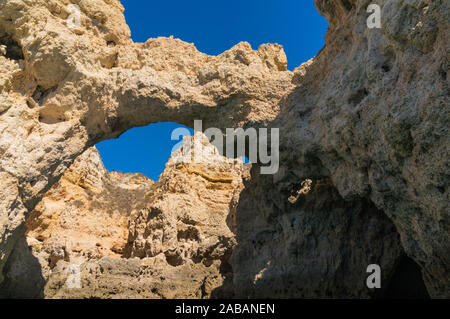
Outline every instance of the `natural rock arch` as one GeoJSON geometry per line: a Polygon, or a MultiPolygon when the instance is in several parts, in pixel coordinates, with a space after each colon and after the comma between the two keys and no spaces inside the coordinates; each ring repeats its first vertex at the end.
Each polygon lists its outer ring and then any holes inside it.
{"type": "MultiPolygon", "coordinates": [[[[404,249],[421,267],[431,296],[444,297],[449,295],[449,257],[448,160],[449,156],[448,67],[448,4],[444,1],[382,1],[383,28],[370,30],[365,26],[367,0],[334,1],[316,0],[316,7],[330,22],[325,48],[315,58],[292,72],[286,71],[286,58],[280,45],[263,45],[255,52],[244,42],[216,57],[208,56],[197,51],[193,45],[174,39],[151,39],[144,43],[132,43],[120,3],[112,0],[80,1],[81,26],[71,29],[66,24],[66,1],[24,1],[0,1],[0,38],[6,46],[6,56],[0,56],[0,186],[0,271],[24,229],[24,220],[45,192],[56,182],[77,156],[100,140],[116,137],[129,128],[161,121],[172,121],[191,126],[194,119],[202,119],[206,127],[268,126],[281,127],[281,168],[279,174],[261,185],[295,184],[307,178],[321,179],[329,177],[344,200],[369,199],[391,219],[400,234],[404,249]],[[25,57],[7,52],[16,52],[19,46],[25,57]]],[[[272,213],[280,209],[271,205],[272,213]]]]}

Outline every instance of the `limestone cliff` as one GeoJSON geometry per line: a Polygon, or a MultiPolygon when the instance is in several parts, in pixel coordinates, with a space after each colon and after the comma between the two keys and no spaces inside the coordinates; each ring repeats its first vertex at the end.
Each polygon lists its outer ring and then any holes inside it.
{"type": "MultiPolygon", "coordinates": [[[[192,126],[195,119],[203,119],[205,127],[280,127],[280,171],[274,176],[259,176],[257,162],[236,208],[236,246],[231,259],[237,296],[342,297],[364,297],[369,295],[360,279],[369,263],[378,263],[383,267],[387,282],[394,277],[404,257],[421,270],[416,281],[423,280],[431,297],[450,297],[449,161],[450,145],[448,130],[450,120],[448,83],[449,55],[449,2],[442,0],[378,0],[382,13],[382,29],[368,29],[366,24],[368,0],[315,0],[316,8],[330,21],[325,46],[316,57],[291,72],[286,70],[286,58],[280,45],[264,45],[254,51],[247,43],[241,43],[218,56],[208,56],[197,51],[193,44],[170,38],[150,39],[144,43],[133,43],[122,13],[124,7],[116,0],[81,0],[77,2],[81,9],[80,25],[72,28],[67,23],[69,1],[64,0],[0,1],[0,120],[0,271],[25,231],[25,221],[42,197],[82,152],[101,140],[117,136],[131,127],[169,120],[192,126]],[[291,204],[289,200],[307,178],[322,186],[291,204]]],[[[132,247],[138,254],[140,238],[132,247]]]]}
{"type": "Polygon", "coordinates": [[[26,236],[37,240],[32,245],[34,249],[43,250],[56,244],[58,249],[63,251],[66,258],[80,253],[90,258],[100,258],[104,256],[121,256],[125,246],[128,234],[128,220],[135,204],[140,202],[154,183],[142,174],[126,174],[106,171],[98,153],[95,148],[91,148],[78,158],[59,181],[48,191],[27,220],[27,227],[26,236]]]}
{"type": "Polygon", "coordinates": [[[28,219],[26,233],[14,250],[5,268],[5,280],[0,290],[2,297],[91,298],[202,298],[214,296],[233,296],[231,267],[228,261],[235,243],[234,237],[236,205],[243,186],[242,178],[248,172],[241,160],[227,159],[219,155],[217,149],[203,136],[198,134],[199,144],[190,139],[170,158],[159,180],[156,184],[141,174],[127,174],[105,171],[96,148],[90,148],[76,160],[59,181],[49,190],[28,219]],[[75,264],[79,269],[80,287],[72,287],[66,283],[75,264]],[[186,160],[193,154],[194,144],[203,150],[200,163],[186,160]]]}
{"type": "Polygon", "coordinates": [[[14,251],[7,266],[5,283],[1,290],[3,296],[30,297],[36,297],[42,295],[45,282],[52,273],[60,260],[73,264],[78,264],[91,259],[99,259],[105,256],[120,258],[126,245],[128,233],[128,220],[135,203],[141,201],[154,183],[142,174],[125,174],[106,171],[96,149],[91,148],[81,155],[58,182],[48,191],[29,217],[26,224],[26,233],[14,251]]]}

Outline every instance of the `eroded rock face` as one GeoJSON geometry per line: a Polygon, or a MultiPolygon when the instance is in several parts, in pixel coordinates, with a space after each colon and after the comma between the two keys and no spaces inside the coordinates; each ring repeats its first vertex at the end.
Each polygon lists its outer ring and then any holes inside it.
{"type": "Polygon", "coordinates": [[[142,174],[126,174],[106,171],[97,151],[94,146],[81,155],[58,182],[48,191],[27,220],[27,229],[26,236],[38,242],[29,242],[34,249],[43,250],[48,246],[65,251],[65,255],[79,255],[89,258],[100,258],[104,256],[122,256],[128,234],[127,230],[129,217],[135,205],[141,201],[154,183],[142,174]]]}
{"type": "MultiPolygon", "coordinates": [[[[259,298],[275,295],[280,298],[362,298],[384,298],[387,293],[387,285],[395,274],[397,266],[404,254],[399,235],[391,221],[368,200],[359,199],[346,201],[340,196],[330,179],[316,180],[312,182],[312,188],[299,195],[296,202],[292,203],[287,200],[291,190],[282,184],[275,184],[268,178],[254,176],[252,180],[246,182],[237,213],[238,229],[236,235],[237,245],[234,251],[231,262],[234,268],[235,288],[236,296],[242,298],[259,298]],[[368,289],[365,282],[368,275],[366,269],[369,264],[379,264],[383,270],[382,275],[383,289],[379,290],[368,289]],[[271,193],[275,188],[277,195],[263,196],[258,195],[271,193]]],[[[426,291],[423,296],[416,297],[427,297],[426,291]]]]}
{"type": "Polygon", "coordinates": [[[341,196],[346,200],[361,198],[369,199],[391,219],[400,235],[401,242],[407,255],[413,258],[421,267],[428,290],[432,296],[449,297],[449,273],[450,268],[449,251],[449,162],[450,141],[448,132],[449,112],[448,70],[449,44],[447,37],[449,26],[449,4],[444,1],[382,1],[382,29],[367,29],[364,12],[370,1],[347,1],[338,8],[340,2],[316,1],[317,6],[330,22],[326,47],[313,61],[295,72],[300,75],[298,87],[287,96],[290,101],[272,125],[283,127],[280,139],[284,141],[281,163],[284,167],[282,174],[274,179],[275,184],[295,179],[330,177],[341,196]]]}
{"type": "Polygon", "coordinates": [[[125,257],[153,257],[161,253],[165,255],[169,264],[178,265],[193,260],[209,265],[214,259],[220,259],[225,255],[228,259],[234,245],[234,236],[233,232],[236,228],[236,207],[239,199],[239,195],[243,188],[243,175],[248,172],[240,159],[228,159],[220,155],[216,147],[210,144],[207,138],[197,133],[198,142],[194,142],[194,138],[186,140],[184,145],[172,155],[153,191],[149,193],[143,202],[143,207],[138,207],[131,216],[127,249],[125,253],[125,257]],[[196,159],[193,153],[202,149],[202,156],[196,159]]]}
{"type": "MultiPolygon", "coordinates": [[[[315,0],[316,7],[330,22],[325,48],[315,58],[292,72],[286,71],[286,59],[281,47],[267,44],[254,51],[245,42],[216,57],[208,56],[197,51],[194,46],[175,39],[158,38],[139,44],[131,42],[119,1],[80,0],[81,25],[73,29],[67,26],[67,1],[0,1],[0,45],[4,45],[0,59],[0,269],[25,230],[25,220],[44,194],[84,150],[101,140],[117,136],[130,127],[168,120],[192,126],[194,119],[203,119],[205,127],[267,126],[280,128],[280,170],[277,175],[262,179],[252,176],[256,183],[237,209],[237,220],[246,200],[262,204],[249,208],[256,221],[245,218],[250,211],[242,211],[242,225],[238,221],[236,255],[241,250],[253,254],[261,249],[250,238],[271,229],[279,235],[286,231],[272,215],[281,216],[313,211],[297,200],[298,208],[286,208],[290,194],[283,194],[282,189],[290,190],[306,179],[317,180],[329,179],[341,198],[338,202],[343,211],[355,206],[358,213],[367,205],[369,212],[356,215],[343,214],[342,226],[354,219],[363,224],[371,220],[375,243],[371,243],[375,260],[390,268],[398,252],[395,236],[380,230],[388,222],[377,213],[382,212],[391,220],[400,236],[400,241],[405,253],[420,266],[429,294],[435,297],[449,296],[449,166],[449,124],[448,61],[449,3],[445,1],[419,0],[379,1],[382,11],[382,29],[368,29],[366,25],[368,0],[329,1],[315,0]],[[390,238],[391,249],[381,248],[385,238],[390,238]],[[256,223],[251,234],[246,223],[251,220],[256,223]],[[261,193],[262,189],[271,191],[271,196],[261,193]]],[[[235,278],[247,278],[242,293],[252,295],[257,285],[246,275],[267,269],[256,282],[264,283],[264,277],[276,278],[281,272],[259,264],[251,270],[236,257],[231,259],[235,278]]],[[[355,242],[348,234],[328,232],[329,238],[321,240],[323,251],[335,252],[334,242],[355,242]]],[[[349,290],[331,281],[340,276],[336,269],[320,287],[330,287],[322,296],[341,296],[349,290]]],[[[336,260],[344,256],[367,256],[365,247],[358,247],[338,256],[332,253],[323,256],[322,265],[337,265],[336,260]]],[[[311,223],[313,236],[320,236],[323,225],[314,219],[311,223]]],[[[365,297],[358,277],[353,277],[355,290],[365,297]]],[[[303,289],[300,295],[314,295],[315,284],[303,289]]],[[[292,240],[301,242],[303,232],[292,234],[292,240]]],[[[354,228],[373,233],[364,224],[354,228]]],[[[367,261],[362,259],[352,266],[357,269],[367,261]]]]}
{"type": "Polygon", "coordinates": [[[56,272],[55,268],[60,260],[72,264],[81,264],[88,260],[101,258],[107,256],[114,258],[120,258],[126,245],[128,234],[128,222],[135,203],[139,203],[154,183],[142,174],[126,174],[106,171],[97,151],[94,146],[83,153],[65,173],[63,177],[46,193],[42,200],[33,211],[27,221],[25,235],[15,249],[4,272],[7,276],[1,291],[1,295],[13,297],[33,297],[44,296],[44,289],[45,281],[56,272]]]}
{"type": "Polygon", "coordinates": [[[0,210],[2,215],[0,253],[0,269],[6,260],[14,244],[24,231],[23,224],[28,214],[39,201],[41,197],[83,151],[103,139],[114,137],[132,127],[162,121],[174,121],[191,126],[194,119],[203,119],[206,126],[233,127],[237,124],[266,123],[275,118],[279,108],[278,103],[291,86],[291,73],[286,71],[286,58],[281,47],[276,45],[264,45],[257,51],[253,51],[248,43],[242,43],[217,57],[208,56],[197,51],[194,45],[175,39],[158,38],[142,43],[131,43],[129,29],[123,16],[123,8],[118,1],[91,0],[78,2],[81,12],[79,27],[69,28],[67,24],[69,1],[1,1],[0,6],[0,37],[7,53],[0,57],[0,115],[0,145],[1,189],[9,191],[2,195],[0,210]],[[22,51],[22,55],[8,53],[22,51]]]}
{"type": "Polygon", "coordinates": [[[28,219],[26,233],[13,252],[4,271],[6,278],[0,290],[1,295],[6,297],[87,298],[197,298],[233,296],[231,267],[228,261],[235,243],[234,235],[236,206],[243,186],[242,177],[248,173],[241,160],[228,159],[220,155],[215,147],[201,134],[197,134],[198,142],[188,137],[181,148],[173,154],[159,180],[156,184],[141,174],[126,174],[106,171],[95,148],[90,148],[76,160],[59,181],[46,194],[28,219]],[[76,267],[80,273],[80,287],[71,288],[67,281],[76,267]],[[193,162],[193,149],[203,150],[200,162],[193,162]]]}

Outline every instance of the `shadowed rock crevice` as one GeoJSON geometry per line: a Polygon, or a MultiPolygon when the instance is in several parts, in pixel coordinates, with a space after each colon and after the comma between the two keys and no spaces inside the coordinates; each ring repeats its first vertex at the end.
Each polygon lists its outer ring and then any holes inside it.
{"type": "Polygon", "coordinates": [[[7,58],[13,60],[24,60],[24,55],[21,47],[18,42],[14,41],[12,37],[10,35],[3,33],[0,27],[0,54],[2,54],[7,58]]]}
{"type": "Polygon", "coordinates": [[[19,240],[4,269],[4,276],[5,278],[2,284],[0,284],[0,298],[40,299],[44,297],[44,288],[46,281],[43,277],[41,263],[40,265],[38,258],[35,257],[32,251],[33,247],[29,246],[24,236],[19,240]]]}
{"type": "Polygon", "coordinates": [[[390,299],[429,299],[430,297],[428,292],[425,286],[420,266],[410,258],[404,255],[400,260],[393,273],[387,286],[380,295],[375,296],[379,298],[390,299]]]}
{"type": "Polygon", "coordinates": [[[316,180],[312,185],[311,190],[301,195],[295,203],[288,201],[288,193],[280,189],[284,183],[273,184],[271,178],[252,175],[252,179],[246,182],[237,210],[237,243],[231,259],[236,297],[242,298],[323,298],[374,297],[375,291],[368,289],[365,283],[367,276],[366,269],[369,264],[379,264],[383,270],[382,279],[384,283],[388,283],[404,253],[400,241],[400,237],[391,221],[367,199],[343,200],[329,179],[316,180]],[[265,196],[276,188],[278,196],[265,196]]]}

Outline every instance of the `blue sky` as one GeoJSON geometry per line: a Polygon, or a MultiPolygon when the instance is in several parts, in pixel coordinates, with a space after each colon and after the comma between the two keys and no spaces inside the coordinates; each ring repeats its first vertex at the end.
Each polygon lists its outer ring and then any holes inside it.
{"type": "MultiPolygon", "coordinates": [[[[156,1],[122,0],[125,11],[125,17],[131,30],[132,37],[135,42],[144,42],[149,38],[172,35],[185,41],[194,43],[199,51],[212,55],[217,55],[242,41],[248,41],[255,50],[262,43],[279,43],[283,46],[288,58],[288,69],[293,69],[316,55],[324,45],[324,36],[328,25],[326,19],[319,15],[314,6],[314,0],[193,0],[189,1],[175,0],[156,1]]],[[[130,129],[119,138],[96,144],[107,169],[124,172],[140,172],[154,180],[158,180],[173,147],[179,141],[171,141],[171,131],[181,125],[174,123],[157,123],[146,127],[130,129]]]]}

